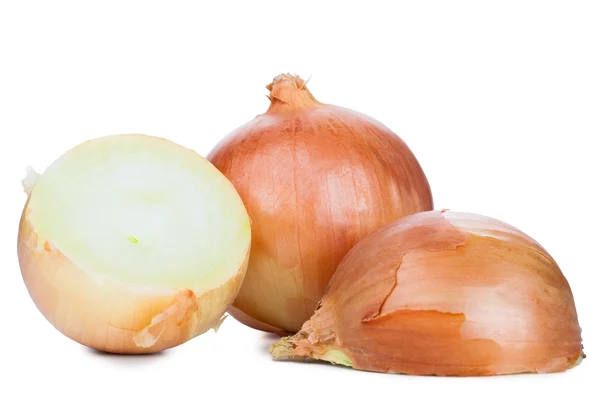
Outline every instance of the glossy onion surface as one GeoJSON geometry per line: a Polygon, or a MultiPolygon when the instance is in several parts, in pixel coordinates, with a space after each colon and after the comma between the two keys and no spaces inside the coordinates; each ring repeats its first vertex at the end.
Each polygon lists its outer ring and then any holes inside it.
{"type": "Polygon", "coordinates": [[[359,240],[381,226],[405,215],[432,209],[432,197],[428,182],[415,156],[398,136],[374,119],[354,111],[318,102],[307,89],[304,80],[290,75],[280,75],[269,86],[271,105],[268,111],[234,131],[214,148],[207,158],[234,184],[245,204],[252,221],[252,246],[247,277],[230,313],[244,323],[258,329],[280,333],[298,331],[313,312],[339,262],[359,240]]]}

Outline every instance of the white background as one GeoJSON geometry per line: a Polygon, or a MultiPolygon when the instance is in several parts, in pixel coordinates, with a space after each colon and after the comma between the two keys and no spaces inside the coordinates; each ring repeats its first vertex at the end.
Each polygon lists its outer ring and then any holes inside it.
{"type": "Polygon", "coordinates": [[[484,398],[597,398],[600,354],[599,293],[600,210],[598,137],[600,133],[600,3],[595,1],[514,1],[314,2],[305,0],[294,3],[255,1],[228,2],[134,1],[68,2],[2,1],[0,8],[0,182],[2,186],[0,273],[1,399],[38,398],[54,395],[64,398],[276,398],[484,398]],[[205,154],[225,134],[268,108],[265,85],[281,72],[293,72],[310,79],[309,88],[319,101],[356,109],[378,119],[399,134],[416,153],[432,185],[436,207],[487,214],[513,224],[538,240],[557,259],[575,294],[588,359],[568,373],[487,378],[438,378],[366,373],[328,365],[271,361],[267,348],[274,338],[227,319],[217,334],[211,331],[177,348],[157,355],[134,357],[101,355],[65,338],[42,317],[30,299],[21,278],[16,253],[18,219],[26,198],[20,186],[27,164],[42,172],[58,155],[84,140],[113,133],[144,133],[168,138],[205,154]]]}

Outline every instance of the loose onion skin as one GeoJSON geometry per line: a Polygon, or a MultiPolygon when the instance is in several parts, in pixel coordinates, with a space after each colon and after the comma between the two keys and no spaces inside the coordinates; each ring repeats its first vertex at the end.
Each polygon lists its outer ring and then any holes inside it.
{"type": "Polygon", "coordinates": [[[386,127],[371,118],[350,110],[318,102],[307,89],[303,80],[295,76],[281,74],[269,86],[271,104],[268,111],[234,131],[213,149],[208,158],[234,185],[242,198],[252,220],[252,247],[247,275],[230,314],[242,322],[257,329],[279,333],[297,332],[313,312],[338,264],[348,251],[363,237],[385,224],[403,216],[433,208],[432,196],[427,179],[415,156],[403,141],[386,127]]]}
{"type": "Polygon", "coordinates": [[[430,211],[406,217],[385,226],[359,242],[342,261],[317,311],[295,336],[282,339],[270,349],[275,359],[320,359],[362,370],[423,375],[447,375],[456,376],[559,372],[574,366],[584,357],[580,329],[570,286],[553,259],[537,242],[513,227],[488,217],[464,213],[430,211]]]}
{"type": "MultiPolygon", "coordinates": [[[[44,195],[36,190],[36,177],[32,175],[23,182],[28,196],[21,218],[18,236],[18,254],[22,275],[29,293],[38,309],[51,324],[69,338],[86,346],[105,352],[125,354],[153,353],[177,346],[213,328],[218,329],[224,314],[237,295],[246,272],[250,248],[250,221],[234,188],[209,162],[189,150],[162,139],[141,135],[120,135],[118,136],[95,139],[72,149],[56,162],[82,152],[84,159],[95,154],[93,148],[104,148],[94,165],[105,165],[113,155],[112,149],[121,149],[121,143],[132,146],[131,159],[151,148],[159,152],[173,152],[164,165],[189,162],[198,168],[192,172],[198,175],[198,185],[214,180],[222,191],[213,194],[217,202],[229,201],[237,207],[233,211],[241,216],[239,222],[227,221],[232,227],[241,231],[240,242],[227,245],[229,249],[240,255],[234,265],[228,265],[233,272],[220,278],[218,284],[201,287],[191,279],[188,286],[173,286],[159,280],[155,284],[126,282],[120,277],[91,270],[91,263],[78,262],[68,257],[47,232],[41,232],[40,226],[33,223],[32,215],[48,205],[42,201],[32,208],[32,198],[44,195]]],[[[158,231],[157,244],[148,245],[152,240],[152,230],[129,245],[134,246],[158,246],[159,253],[173,249],[161,249],[160,238],[166,234],[158,231]]],[[[149,200],[154,208],[163,201],[162,193],[130,192],[138,203],[143,201],[142,196],[157,195],[149,200]]],[[[178,266],[174,258],[164,266],[165,274],[178,266]]],[[[75,228],[82,232],[93,228],[82,221],[75,228]]],[[[149,178],[153,188],[160,188],[159,178],[149,178]]],[[[78,185],[78,180],[61,179],[68,185],[78,185]]],[[[193,261],[201,269],[206,261],[201,258],[193,261]]],[[[144,216],[148,221],[161,215],[148,213],[144,216]]],[[[88,212],[106,212],[101,209],[88,207],[88,212]]],[[[111,257],[119,257],[116,251],[111,257]]],[[[145,173],[144,168],[136,172],[145,173]]]]}

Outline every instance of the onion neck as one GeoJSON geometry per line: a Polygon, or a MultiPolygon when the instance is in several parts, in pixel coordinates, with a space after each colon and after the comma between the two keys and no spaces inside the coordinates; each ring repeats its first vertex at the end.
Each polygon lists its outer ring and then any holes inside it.
{"type": "Polygon", "coordinates": [[[272,103],[266,113],[273,113],[293,111],[303,108],[309,108],[320,104],[309,91],[306,86],[306,82],[298,76],[289,74],[282,74],[274,78],[273,82],[266,86],[270,93],[268,97],[272,103]]]}

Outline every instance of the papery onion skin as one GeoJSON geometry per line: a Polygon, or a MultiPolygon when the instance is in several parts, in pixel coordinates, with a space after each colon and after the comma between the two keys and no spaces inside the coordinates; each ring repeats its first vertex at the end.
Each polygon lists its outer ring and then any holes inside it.
{"type": "MultiPolygon", "coordinates": [[[[67,337],[83,345],[105,352],[123,354],[154,353],[180,345],[212,328],[216,331],[224,319],[223,315],[236,297],[246,273],[251,241],[238,244],[246,247],[245,254],[236,272],[222,284],[211,289],[196,292],[191,288],[184,287],[177,289],[167,287],[125,284],[118,279],[110,276],[100,276],[75,263],[63,254],[50,237],[40,242],[36,228],[27,217],[31,214],[30,202],[36,178],[31,175],[22,182],[28,197],[21,217],[18,236],[18,256],[22,275],[28,291],[37,308],[51,324],[67,337]]],[[[145,135],[135,135],[141,140],[159,140],[145,135]]]]}
{"type": "Polygon", "coordinates": [[[373,119],[354,111],[318,102],[307,89],[304,81],[298,77],[285,74],[277,77],[269,86],[271,104],[268,111],[234,131],[212,150],[208,158],[234,185],[243,199],[252,221],[252,247],[248,272],[231,314],[242,322],[254,328],[277,333],[296,332],[312,314],[339,262],[360,239],[381,226],[403,216],[433,208],[432,194],[426,177],[419,163],[407,145],[389,129],[373,119]]]}
{"type": "Polygon", "coordinates": [[[317,311],[295,336],[284,338],[270,348],[275,359],[321,359],[363,370],[421,375],[442,375],[459,376],[559,372],[574,366],[584,357],[579,322],[570,286],[553,258],[533,239],[513,227],[494,219],[478,215],[443,211],[430,211],[409,216],[387,225],[359,242],[342,261],[317,311]]]}

